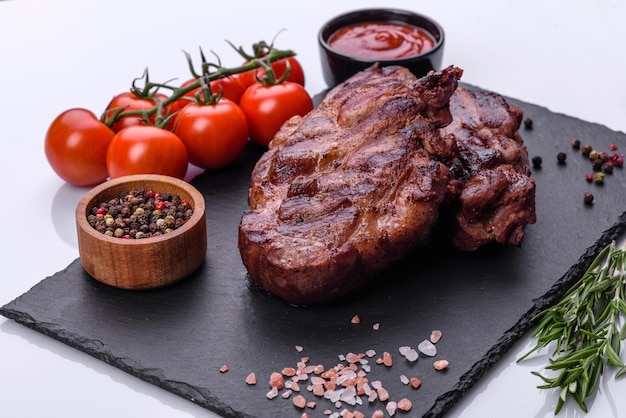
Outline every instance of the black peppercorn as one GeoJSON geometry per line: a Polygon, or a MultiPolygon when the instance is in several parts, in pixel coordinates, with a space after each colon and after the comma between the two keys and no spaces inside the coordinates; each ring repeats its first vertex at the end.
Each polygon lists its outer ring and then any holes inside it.
{"type": "Polygon", "coordinates": [[[613,172],[613,168],[614,166],[612,162],[611,161],[608,161],[604,162],[602,167],[604,172],[609,174],[613,172]]]}
{"type": "Polygon", "coordinates": [[[538,168],[540,168],[542,164],[542,157],[540,156],[534,156],[532,159],[532,161],[533,167],[538,168]]]}
{"type": "Polygon", "coordinates": [[[532,119],[528,118],[527,117],[524,121],[524,127],[527,129],[532,129],[533,125],[533,123],[532,119]]]}
{"type": "Polygon", "coordinates": [[[559,152],[557,155],[557,160],[559,164],[565,164],[567,156],[567,154],[563,152],[559,152]]]}
{"type": "Polygon", "coordinates": [[[580,148],[581,142],[579,139],[575,139],[572,141],[572,145],[573,149],[577,149],[576,150],[580,148]]]}
{"type": "Polygon", "coordinates": [[[584,156],[589,156],[592,150],[592,147],[590,145],[586,145],[582,147],[581,151],[584,156]]]}
{"type": "Polygon", "coordinates": [[[585,192],[583,198],[584,203],[588,205],[592,204],[594,199],[594,198],[593,194],[589,192],[585,192]]]}

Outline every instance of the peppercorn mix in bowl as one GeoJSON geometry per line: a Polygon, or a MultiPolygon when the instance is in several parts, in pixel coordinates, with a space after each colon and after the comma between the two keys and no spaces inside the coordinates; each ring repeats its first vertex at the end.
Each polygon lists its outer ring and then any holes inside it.
{"type": "Polygon", "coordinates": [[[205,259],[207,245],[205,203],[203,195],[187,182],[173,177],[149,174],[128,176],[113,179],[90,190],[79,202],[76,209],[76,220],[81,264],[92,277],[101,282],[123,289],[149,289],[170,285],[186,277],[198,268],[205,259]]]}

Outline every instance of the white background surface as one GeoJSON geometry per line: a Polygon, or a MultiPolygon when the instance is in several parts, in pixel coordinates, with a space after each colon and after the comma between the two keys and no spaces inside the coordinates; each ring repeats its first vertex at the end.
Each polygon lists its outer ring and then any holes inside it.
{"type": "MultiPolygon", "coordinates": [[[[151,80],[187,79],[188,75],[182,49],[196,55],[198,47],[216,52],[227,66],[241,62],[224,40],[247,47],[260,39],[269,40],[283,28],[276,46],[296,50],[306,73],[308,90],[313,95],[326,87],[321,74],[316,36],[322,24],[336,14],[356,8],[385,5],[415,10],[439,20],[446,32],[444,65],[453,64],[465,69],[463,81],[617,130],[626,132],[626,3],[615,0],[502,2],[498,1],[344,1],[338,2],[214,1],[40,1],[0,1],[0,139],[2,143],[1,169],[4,201],[0,204],[2,277],[0,281],[0,305],[10,302],[46,277],[68,266],[78,255],[73,214],[76,203],[87,190],[66,185],[49,168],[42,148],[47,125],[61,112],[72,107],[87,107],[99,115],[114,94],[128,89],[131,81],[149,67],[151,80]]],[[[99,417],[211,417],[215,415],[183,399],[141,381],[80,352],[2,317],[0,321],[0,417],[82,416],[99,417]]],[[[529,372],[541,369],[546,357],[516,365],[514,360],[532,344],[527,336],[482,379],[450,413],[450,417],[552,417],[557,393],[535,389],[540,382],[529,372]]],[[[569,402],[559,417],[626,417],[626,381],[615,382],[608,374],[597,396],[589,401],[590,413],[585,415],[569,402]]]]}

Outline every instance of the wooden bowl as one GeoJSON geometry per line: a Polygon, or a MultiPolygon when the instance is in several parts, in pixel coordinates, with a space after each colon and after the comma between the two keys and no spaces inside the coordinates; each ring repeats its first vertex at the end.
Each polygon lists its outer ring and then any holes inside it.
{"type": "Polygon", "coordinates": [[[172,177],[159,175],[132,175],[111,180],[92,189],[79,202],[76,209],[76,218],[80,259],[83,266],[90,275],[99,281],[118,288],[129,289],[149,289],[169,285],[182,279],[198,268],[204,260],[207,247],[205,203],[203,195],[187,182],[172,177]],[[91,208],[116,197],[122,192],[126,192],[140,188],[162,193],[167,192],[189,202],[193,210],[191,218],[182,226],[167,234],[141,239],[127,239],[108,236],[98,231],[88,223],[87,217],[91,208]]]}

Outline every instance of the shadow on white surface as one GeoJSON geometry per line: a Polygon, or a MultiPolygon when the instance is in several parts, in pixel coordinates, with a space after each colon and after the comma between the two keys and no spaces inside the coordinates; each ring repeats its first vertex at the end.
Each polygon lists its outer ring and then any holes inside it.
{"type": "MultiPolygon", "coordinates": [[[[69,363],[63,368],[72,369],[79,369],[86,368],[90,371],[94,371],[97,375],[93,377],[98,380],[104,377],[124,387],[118,389],[126,392],[126,388],[133,394],[140,394],[163,406],[170,408],[176,412],[176,416],[184,416],[208,418],[218,417],[214,413],[176,395],[143,381],[89,355],[11,320],[0,323],[0,333],[7,334],[21,339],[27,344],[43,350],[53,357],[69,363]]],[[[83,403],[90,403],[90,397],[95,397],[99,400],[111,397],[114,393],[100,394],[90,391],[89,382],[77,380],[67,386],[68,401],[78,404],[83,403]]],[[[37,387],[41,382],[34,382],[33,390],[37,392],[37,387]]],[[[63,377],[58,375],[54,379],[62,383],[63,377]]],[[[129,412],[136,408],[129,405],[129,412]]],[[[23,353],[27,354],[30,348],[26,348],[23,353]]],[[[45,402],[45,394],[43,394],[41,401],[45,402]]],[[[37,377],[46,378],[37,372],[37,377]]],[[[99,416],[97,411],[92,411],[96,414],[90,416],[99,416]]],[[[23,371],[28,374],[28,369],[23,371]]],[[[54,409],[47,412],[53,413],[54,409]]],[[[25,396],[30,397],[33,393],[25,396]]],[[[124,405],[119,406],[123,409],[124,405]]]]}

